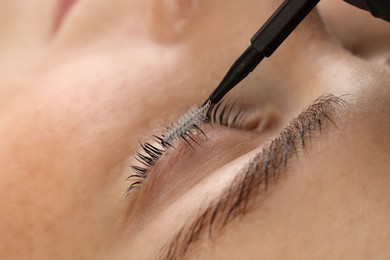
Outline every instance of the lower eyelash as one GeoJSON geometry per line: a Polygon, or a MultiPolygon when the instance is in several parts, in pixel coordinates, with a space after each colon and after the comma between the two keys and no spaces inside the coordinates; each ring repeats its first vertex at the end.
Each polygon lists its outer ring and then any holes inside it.
{"type": "Polygon", "coordinates": [[[142,180],[146,178],[150,169],[154,166],[162,155],[170,148],[174,148],[173,143],[182,138],[190,147],[194,149],[192,143],[198,144],[194,136],[194,132],[197,131],[201,133],[207,138],[206,134],[201,129],[202,125],[206,123],[212,125],[216,124],[233,128],[241,128],[242,123],[245,121],[245,112],[243,108],[236,106],[236,104],[232,102],[223,100],[215,106],[208,103],[199,108],[195,107],[191,107],[186,114],[185,114],[169,127],[166,128],[160,136],[153,136],[156,143],[156,146],[148,142],[142,143],[140,141],[141,152],[137,152],[134,156],[135,160],[141,164],[139,165],[130,165],[134,173],[125,180],[136,179],[127,190],[128,195],[132,190],[137,188],[142,184],[142,180]]]}

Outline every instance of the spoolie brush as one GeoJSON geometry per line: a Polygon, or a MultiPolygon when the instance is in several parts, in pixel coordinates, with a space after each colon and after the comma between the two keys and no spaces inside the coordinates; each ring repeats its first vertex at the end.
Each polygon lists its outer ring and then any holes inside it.
{"type": "Polygon", "coordinates": [[[159,139],[161,145],[165,148],[172,147],[172,143],[177,140],[181,138],[185,140],[191,145],[188,141],[187,138],[191,139],[193,142],[197,143],[190,134],[192,130],[198,130],[204,134],[202,130],[200,129],[200,125],[208,121],[207,114],[211,105],[211,102],[209,102],[201,106],[203,107],[198,108],[194,106],[189,109],[188,112],[181,117],[174,123],[164,131],[162,135],[159,139]]]}

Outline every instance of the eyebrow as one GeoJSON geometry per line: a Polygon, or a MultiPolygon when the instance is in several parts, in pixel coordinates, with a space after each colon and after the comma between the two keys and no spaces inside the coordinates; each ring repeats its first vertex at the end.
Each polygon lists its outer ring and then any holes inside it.
{"type": "Polygon", "coordinates": [[[189,252],[193,253],[194,245],[206,238],[211,239],[220,234],[229,223],[244,216],[258,204],[256,199],[265,193],[271,183],[275,185],[280,176],[286,172],[288,160],[302,150],[306,150],[308,141],[310,141],[316,132],[321,132],[327,121],[334,125],[333,119],[338,111],[346,107],[347,103],[343,97],[337,97],[331,94],[325,94],[316,99],[312,104],[289,123],[285,128],[281,130],[277,137],[263,147],[261,152],[257,154],[244,166],[233,180],[221,194],[220,197],[214,200],[192,221],[183,225],[183,226],[166,245],[161,248],[158,259],[183,259],[189,252]]]}

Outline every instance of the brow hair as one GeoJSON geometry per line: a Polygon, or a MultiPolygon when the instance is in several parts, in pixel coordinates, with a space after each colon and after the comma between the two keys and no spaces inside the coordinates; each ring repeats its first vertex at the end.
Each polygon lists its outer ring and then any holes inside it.
{"type": "Polygon", "coordinates": [[[215,238],[223,232],[228,224],[243,217],[259,203],[259,197],[265,198],[265,194],[270,184],[275,185],[280,176],[284,173],[290,158],[297,154],[302,150],[306,150],[308,143],[316,133],[321,131],[325,122],[329,122],[335,125],[333,118],[336,112],[345,107],[347,103],[343,97],[337,97],[330,94],[326,94],[316,99],[312,105],[311,105],[295,118],[268,144],[264,145],[263,149],[251,160],[244,166],[226,189],[221,193],[221,197],[211,202],[194,220],[189,223],[184,225],[168,244],[161,248],[158,259],[168,260],[175,259],[182,259],[190,252],[194,253],[194,245],[204,237],[211,239],[215,238]]]}

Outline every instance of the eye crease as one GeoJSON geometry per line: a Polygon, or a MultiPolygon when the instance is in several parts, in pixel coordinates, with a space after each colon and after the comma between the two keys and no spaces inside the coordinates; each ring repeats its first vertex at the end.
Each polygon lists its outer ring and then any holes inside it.
{"type": "Polygon", "coordinates": [[[205,114],[200,116],[199,117],[196,107],[192,107],[188,112],[175,123],[172,124],[171,127],[166,128],[160,136],[154,136],[153,144],[149,142],[144,143],[140,142],[141,151],[137,152],[134,156],[134,158],[139,164],[132,164],[131,168],[135,174],[130,175],[126,180],[133,181],[127,191],[128,196],[132,190],[139,188],[147,177],[149,172],[155,165],[162,155],[170,148],[175,149],[175,145],[172,141],[180,140],[185,141],[189,147],[195,150],[194,145],[201,145],[194,133],[199,133],[207,140],[207,135],[202,129],[202,124],[218,125],[235,129],[246,129],[244,124],[248,116],[248,112],[244,107],[240,106],[236,103],[229,100],[223,100],[215,106],[211,106],[205,111],[199,111],[205,114]],[[191,124],[184,133],[177,133],[181,131],[177,129],[187,118],[195,118],[195,120],[188,120],[191,124]],[[174,136],[174,138],[166,138],[169,134],[174,136]]]}

